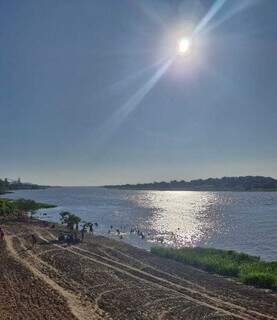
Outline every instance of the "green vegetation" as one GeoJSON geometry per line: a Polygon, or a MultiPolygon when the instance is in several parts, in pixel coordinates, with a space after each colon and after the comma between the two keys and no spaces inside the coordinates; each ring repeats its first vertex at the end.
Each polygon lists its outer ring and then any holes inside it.
{"type": "Polygon", "coordinates": [[[2,180],[0,178],[0,194],[2,194],[9,190],[9,184],[7,180],[8,179],[2,180]]]}
{"type": "Polygon", "coordinates": [[[19,179],[15,181],[9,181],[6,177],[3,181],[3,179],[0,179],[0,194],[2,194],[13,191],[14,190],[20,190],[24,189],[28,190],[33,189],[43,189],[49,187],[47,186],[43,186],[35,184],[29,183],[24,183],[19,179]]]}
{"type": "Polygon", "coordinates": [[[277,290],[277,261],[269,262],[262,261],[259,257],[251,256],[244,253],[208,248],[183,248],[179,249],[156,247],[151,248],[151,252],[160,256],[176,260],[203,270],[225,276],[233,277],[246,284],[262,288],[277,290]]]}
{"type": "Polygon", "coordinates": [[[56,206],[52,205],[43,203],[36,202],[32,200],[26,199],[16,199],[18,200],[13,200],[13,202],[18,209],[21,210],[26,211],[37,210],[45,208],[45,209],[49,208],[53,208],[56,206]]]}
{"type": "Polygon", "coordinates": [[[277,191],[277,180],[270,177],[256,176],[241,176],[237,177],[230,177],[216,178],[200,179],[188,181],[182,180],[181,181],[159,182],[136,184],[117,185],[105,186],[107,188],[111,188],[133,190],[177,190],[200,191],[277,191]]]}
{"type": "Polygon", "coordinates": [[[66,211],[60,213],[60,219],[62,224],[66,224],[69,229],[72,230],[74,229],[74,225],[77,231],[79,227],[79,225],[80,221],[81,223],[81,218],[77,216],[76,215],[66,211]]]}
{"type": "Polygon", "coordinates": [[[56,207],[55,206],[43,203],[39,203],[32,200],[24,199],[19,199],[15,200],[0,198],[0,217],[15,217],[13,216],[19,217],[26,216],[28,212],[29,213],[33,213],[35,211],[39,209],[46,208],[44,209],[56,207]]]}

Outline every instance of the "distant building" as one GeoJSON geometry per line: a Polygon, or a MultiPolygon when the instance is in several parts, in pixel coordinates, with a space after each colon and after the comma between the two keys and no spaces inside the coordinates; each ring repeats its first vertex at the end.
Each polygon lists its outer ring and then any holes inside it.
{"type": "Polygon", "coordinates": [[[13,185],[21,184],[21,178],[16,179],[18,180],[10,180],[10,184],[13,185]]]}

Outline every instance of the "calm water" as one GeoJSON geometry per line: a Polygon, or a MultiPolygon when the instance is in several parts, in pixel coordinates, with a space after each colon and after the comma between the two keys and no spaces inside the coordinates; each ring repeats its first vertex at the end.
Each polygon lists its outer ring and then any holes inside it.
{"type": "MultiPolygon", "coordinates": [[[[24,191],[18,191],[7,196],[14,198],[22,197],[58,205],[57,209],[39,210],[39,217],[52,221],[59,221],[58,213],[63,210],[68,210],[80,215],[83,221],[92,222],[98,222],[99,226],[95,232],[106,235],[111,224],[116,228],[122,228],[123,240],[140,247],[147,249],[156,244],[163,238],[165,245],[176,246],[209,246],[220,248],[237,250],[260,256],[268,260],[277,260],[277,192],[201,192],[179,191],[134,191],[112,190],[102,188],[84,187],[69,187],[67,188],[53,188],[44,190],[24,191]],[[136,227],[146,235],[146,239],[142,239],[137,235],[129,233],[130,227],[136,227]]],[[[109,236],[118,238],[113,231],[109,236]]]]}

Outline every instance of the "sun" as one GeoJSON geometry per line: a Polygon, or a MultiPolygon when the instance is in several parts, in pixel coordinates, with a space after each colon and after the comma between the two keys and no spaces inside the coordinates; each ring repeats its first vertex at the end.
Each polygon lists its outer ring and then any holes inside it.
{"type": "Polygon", "coordinates": [[[191,42],[189,38],[184,37],[182,38],[178,41],[177,51],[179,55],[181,55],[188,54],[190,50],[191,46],[191,42]]]}

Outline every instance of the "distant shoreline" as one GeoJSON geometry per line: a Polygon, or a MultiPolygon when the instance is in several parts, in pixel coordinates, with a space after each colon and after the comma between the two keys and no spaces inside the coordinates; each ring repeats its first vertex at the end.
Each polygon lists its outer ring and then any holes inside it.
{"type": "Polygon", "coordinates": [[[277,192],[277,188],[275,189],[260,189],[248,190],[240,189],[242,190],[236,189],[176,189],[170,188],[166,189],[152,188],[129,188],[106,186],[104,186],[100,188],[102,188],[119,190],[138,191],[182,191],[209,192],[277,192]]]}
{"type": "Polygon", "coordinates": [[[26,182],[22,182],[20,178],[16,179],[18,180],[13,180],[6,178],[2,179],[1,177],[0,179],[0,194],[10,193],[17,190],[23,190],[44,189],[49,188],[52,186],[44,185],[40,185],[32,183],[26,182]]]}
{"type": "Polygon", "coordinates": [[[168,182],[163,182],[141,183],[135,184],[113,185],[108,185],[104,186],[105,188],[127,190],[146,190],[169,191],[216,191],[228,191],[245,192],[243,191],[252,192],[265,192],[263,191],[276,192],[277,190],[277,180],[273,178],[269,177],[257,176],[241,176],[237,177],[228,177],[216,178],[200,179],[188,181],[182,180],[178,181],[176,180],[168,182]]]}

